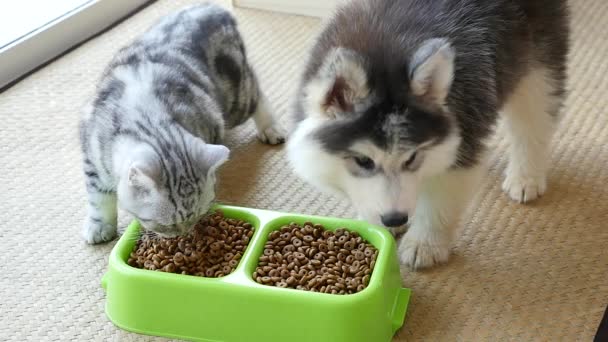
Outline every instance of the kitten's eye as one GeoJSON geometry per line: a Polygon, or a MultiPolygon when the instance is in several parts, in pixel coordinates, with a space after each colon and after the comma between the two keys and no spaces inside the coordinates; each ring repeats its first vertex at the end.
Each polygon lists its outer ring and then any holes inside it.
{"type": "Polygon", "coordinates": [[[373,160],[367,157],[363,156],[359,157],[354,157],[354,160],[359,167],[365,170],[371,171],[371,170],[375,169],[375,164],[373,160]]]}
{"type": "Polygon", "coordinates": [[[403,167],[404,170],[406,170],[410,168],[416,159],[417,155],[417,151],[415,151],[409,158],[408,160],[404,162],[403,167]]]}

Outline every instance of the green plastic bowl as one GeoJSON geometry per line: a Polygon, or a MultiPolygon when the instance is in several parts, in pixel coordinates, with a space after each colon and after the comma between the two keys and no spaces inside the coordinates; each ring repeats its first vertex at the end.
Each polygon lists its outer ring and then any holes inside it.
{"type": "Polygon", "coordinates": [[[137,333],[200,341],[244,342],[266,342],[279,341],[302,342],[308,341],[361,342],[390,341],[394,333],[402,326],[411,290],[402,288],[394,239],[386,230],[361,221],[289,214],[253,209],[224,206],[218,206],[227,217],[246,220],[253,224],[255,232],[239,264],[233,273],[221,278],[209,278],[144,270],[129,266],[126,262],[136,242],[140,228],[137,222],[132,223],[117,243],[110,256],[108,270],[101,281],[106,293],[106,313],[110,320],[120,328],[137,333]],[[290,222],[303,223],[307,221],[321,224],[331,230],[344,227],[357,232],[380,251],[367,288],[355,294],[341,295],[318,293],[258,284],[251,278],[269,233],[290,222]]]}

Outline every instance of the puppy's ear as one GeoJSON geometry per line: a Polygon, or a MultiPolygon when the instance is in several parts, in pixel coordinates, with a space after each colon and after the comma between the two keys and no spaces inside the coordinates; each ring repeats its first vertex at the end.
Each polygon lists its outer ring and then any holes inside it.
{"type": "Polygon", "coordinates": [[[361,101],[367,97],[369,93],[369,89],[367,83],[367,78],[363,58],[354,51],[343,48],[336,48],[328,54],[316,77],[310,81],[305,90],[306,94],[306,99],[307,111],[313,115],[320,115],[325,118],[336,118],[342,115],[353,111],[355,104],[361,101]]]}
{"type": "Polygon", "coordinates": [[[452,83],[454,75],[454,63],[455,53],[449,42],[445,39],[441,38],[428,39],[416,50],[411,59],[409,68],[410,86],[412,92],[414,96],[421,97],[424,102],[440,105],[444,105],[452,83]]]}

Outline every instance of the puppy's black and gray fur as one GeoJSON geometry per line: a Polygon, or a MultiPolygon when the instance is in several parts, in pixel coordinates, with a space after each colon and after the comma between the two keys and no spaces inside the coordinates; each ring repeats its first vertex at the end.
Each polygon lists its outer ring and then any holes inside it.
{"type": "Polygon", "coordinates": [[[289,146],[289,155],[296,172],[313,184],[348,195],[366,220],[391,226],[400,226],[410,218],[411,227],[400,243],[401,261],[415,267],[429,266],[446,260],[451,234],[446,227],[456,225],[457,213],[462,206],[446,198],[453,197],[466,202],[464,195],[452,193],[465,185],[473,187],[471,179],[484,154],[486,141],[502,112],[510,142],[509,163],[503,188],[515,200],[524,202],[535,199],[545,191],[549,141],[565,94],[566,62],[569,46],[568,8],[566,0],[353,0],[341,7],[324,28],[312,49],[297,96],[295,110],[296,128],[289,146]],[[323,171],[311,170],[303,160],[325,154],[327,162],[314,164],[323,171]]]}

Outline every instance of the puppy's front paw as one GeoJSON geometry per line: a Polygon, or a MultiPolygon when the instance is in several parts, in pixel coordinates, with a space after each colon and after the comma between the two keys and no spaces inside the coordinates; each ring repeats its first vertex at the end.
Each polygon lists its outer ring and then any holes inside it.
{"type": "Polygon", "coordinates": [[[418,269],[431,267],[435,265],[447,262],[449,258],[450,249],[448,244],[432,242],[413,237],[412,234],[407,233],[402,238],[399,244],[398,252],[401,263],[415,270],[418,269]]]}
{"type": "Polygon", "coordinates": [[[386,227],[387,230],[396,238],[400,236],[407,231],[407,226],[405,225],[398,227],[386,227]]]}
{"type": "Polygon", "coordinates": [[[85,241],[89,244],[95,244],[110,241],[116,236],[117,231],[116,226],[111,224],[105,223],[98,219],[87,217],[84,224],[83,228],[82,235],[85,241]]]}
{"type": "Polygon", "coordinates": [[[264,143],[274,145],[280,144],[285,142],[286,132],[282,125],[278,123],[274,123],[274,124],[265,128],[258,129],[257,137],[264,143]]]}
{"type": "Polygon", "coordinates": [[[546,178],[544,175],[540,176],[531,176],[523,175],[518,172],[507,172],[502,187],[503,191],[512,199],[520,203],[525,203],[534,200],[543,195],[546,190],[546,178]]]}

